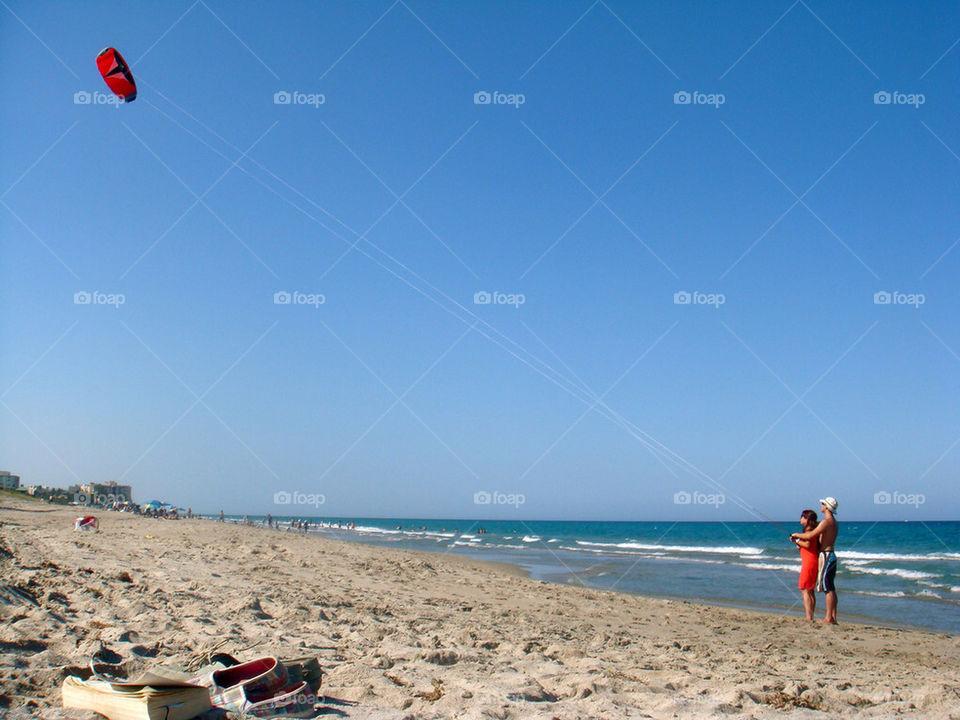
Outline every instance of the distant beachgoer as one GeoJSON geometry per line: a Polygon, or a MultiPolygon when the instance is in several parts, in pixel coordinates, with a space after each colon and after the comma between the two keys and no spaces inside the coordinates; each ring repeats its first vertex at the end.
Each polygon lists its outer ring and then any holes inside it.
{"type": "Polygon", "coordinates": [[[832,497],[827,497],[820,500],[820,506],[825,518],[812,530],[802,533],[795,533],[790,537],[804,540],[819,539],[818,569],[816,591],[826,593],[826,610],[825,617],[821,622],[825,624],[837,624],[837,610],[838,602],[835,584],[835,577],[837,569],[837,560],[835,552],[835,544],[838,534],[838,525],[835,517],[838,509],[838,501],[832,497]]]}
{"type": "MultiPolygon", "coordinates": [[[[819,540],[816,538],[808,540],[793,538],[799,549],[801,558],[801,566],[798,585],[802,595],[806,618],[809,622],[813,620],[816,604],[815,590],[818,572],[819,540]]],[[[805,533],[814,529],[818,523],[817,514],[812,510],[802,510],[800,522],[805,533]]]]}
{"type": "Polygon", "coordinates": [[[222,509],[219,514],[219,520],[220,522],[224,522],[224,513],[222,509]]]}

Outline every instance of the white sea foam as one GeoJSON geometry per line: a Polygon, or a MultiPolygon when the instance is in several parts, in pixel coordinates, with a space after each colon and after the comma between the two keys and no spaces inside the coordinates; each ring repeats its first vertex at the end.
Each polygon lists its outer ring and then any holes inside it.
{"type": "Polygon", "coordinates": [[[907,597],[906,593],[899,591],[888,592],[878,591],[851,591],[855,594],[877,597],[892,598],[902,598],[907,597]]]}
{"type": "Polygon", "coordinates": [[[876,552],[846,551],[841,548],[837,553],[838,557],[844,560],[852,559],[868,561],[893,561],[916,562],[928,562],[932,560],[950,560],[955,561],[960,560],[960,553],[903,554],[876,552]]]}
{"type": "Polygon", "coordinates": [[[749,546],[696,546],[649,544],[632,542],[610,543],[583,541],[576,541],[579,546],[606,547],[640,550],[662,550],[674,552],[706,553],[736,555],[755,556],[763,554],[763,549],[749,546]]]}
{"type": "Polygon", "coordinates": [[[765,563],[760,562],[756,563],[732,563],[739,567],[743,567],[752,569],[767,570],[774,570],[794,572],[798,572],[800,567],[799,562],[793,565],[772,563],[765,563]]]}
{"type": "Polygon", "coordinates": [[[852,567],[851,566],[850,571],[855,573],[886,576],[894,576],[909,580],[918,580],[942,577],[936,574],[920,571],[910,570],[899,568],[852,567]]]}

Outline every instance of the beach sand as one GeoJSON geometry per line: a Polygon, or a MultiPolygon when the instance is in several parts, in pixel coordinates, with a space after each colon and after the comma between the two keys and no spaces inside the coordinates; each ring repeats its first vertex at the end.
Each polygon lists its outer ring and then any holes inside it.
{"type": "Polygon", "coordinates": [[[182,665],[211,648],[240,657],[318,655],[326,671],[322,692],[334,700],[329,717],[376,718],[763,718],[890,717],[960,718],[960,639],[946,634],[845,623],[837,627],[815,628],[797,617],[617,594],[530,580],[512,569],[453,556],[397,550],[204,520],[160,521],[102,512],[99,535],[72,531],[76,510],[16,500],[0,497],[0,635],[1,716],[54,718],[85,717],[59,708],[61,679],[82,671],[104,646],[131,676],[155,663],[182,665]],[[11,592],[12,586],[37,599],[37,606],[11,592]]]}

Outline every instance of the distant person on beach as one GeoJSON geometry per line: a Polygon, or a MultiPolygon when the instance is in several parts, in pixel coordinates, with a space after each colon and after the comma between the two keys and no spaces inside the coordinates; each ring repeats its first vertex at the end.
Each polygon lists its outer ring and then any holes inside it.
{"type": "Polygon", "coordinates": [[[818,571],[816,588],[817,592],[824,592],[826,596],[826,613],[822,624],[837,624],[837,607],[838,603],[835,585],[835,577],[837,569],[837,559],[835,553],[835,544],[838,534],[838,525],[835,517],[838,509],[838,501],[832,497],[827,497],[820,500],[821,510],[824,516],[822,521],[812,530],[802,533],[794,533],[791,538],[806,540],[810,540],[815,538],[819,540],[818,571]]]}
{"type": "MultiPolygon", "coordinates": [[[[803,600],[806,618],[809,621],[813,621],[816,604],[815,590],[818,572],[819,542],[818,538],[807,540],[796,537],[792,539],[799,548],[801,559],[801,566],[798,584],[803,600]]],[[[818,523],[817,514],[812,510],[807,509],[802,511],[800,521],[804,532],[808,532],[814,529],[818,523]]]]}
{"type": "Polygon", "coordinates": [[[219,520],[220,522],[224,522],[224,513],[222,509],[219,514],[219,520]]]}

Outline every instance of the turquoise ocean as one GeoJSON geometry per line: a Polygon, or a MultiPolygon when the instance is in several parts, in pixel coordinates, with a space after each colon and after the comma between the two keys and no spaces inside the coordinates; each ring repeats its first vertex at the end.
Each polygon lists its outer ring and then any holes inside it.
{"type": "MultiPolygon", "coordinates": [[[[607,522],[513,521],[399,518],[365,519],[298,516],[311,522],[310,532],[342,540],[465,556],[517,565],[536,579],[644,595],[756,608],[770,611],[803,614],[798,588],[799,553],[787,536],[800,525],[788,522],[607,522]],[[344,527],[352,521],[355,530],[344,527]]],[[[850,522],[841,522],[837,550],[839,565],[837,580],[841,619],[912,626],[960,635],[960,522],[850,522]]],[[[818,615],[823,609],[823,595],[818,596],[818,615]]],[[[265,516],[249,518],[254,522],[265,522],[265,516]]],[[[286,524],[290,517],[273,516],[286,524]]]]}

